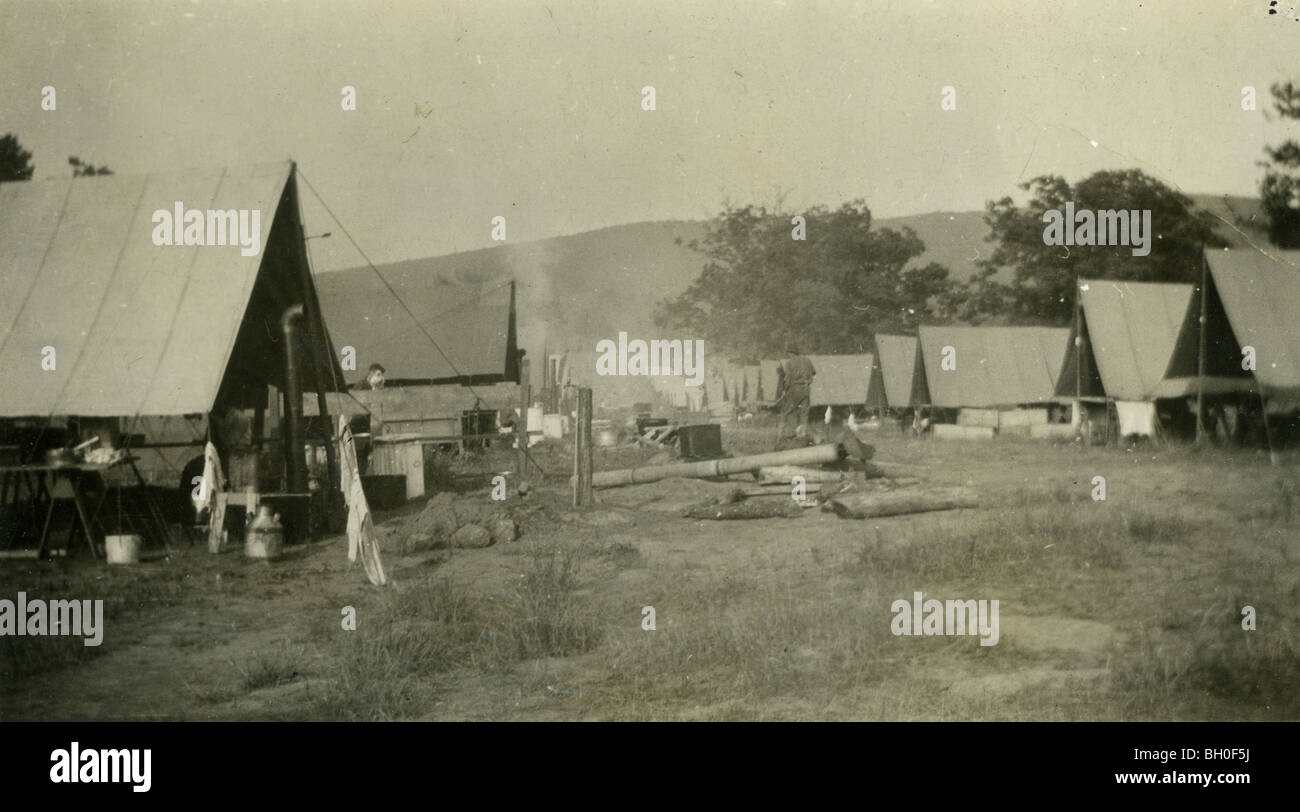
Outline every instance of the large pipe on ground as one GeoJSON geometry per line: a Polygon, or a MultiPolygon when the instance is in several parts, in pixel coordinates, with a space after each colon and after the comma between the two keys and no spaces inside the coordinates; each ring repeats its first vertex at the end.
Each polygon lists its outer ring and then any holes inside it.
{"type": "Polygon", "coordinates": [[[632,484],[652,482],[671,477],[690,477],[694,478],[722,476],[756,470],[763,467],[786,465],[807,465],[836,462],[843,457],[844,452],[840,444],[826,444],[810,447],[690,463],[669,464],[594,473],[592,484],[594,488],[604,488],[632,484]]]}
{"type": "Polygon", "coordinates": [[[280,320],[280,327],[284,341],[285,356],[284,360],[286,415],[285,453],[286,457],[286,490],[291,493],[303,493],[307,491],[302,423],[302,391],[295,351],[297,340],[297,325],[304,319],[304,306],[296,303],[285,310],[280,320]]]}

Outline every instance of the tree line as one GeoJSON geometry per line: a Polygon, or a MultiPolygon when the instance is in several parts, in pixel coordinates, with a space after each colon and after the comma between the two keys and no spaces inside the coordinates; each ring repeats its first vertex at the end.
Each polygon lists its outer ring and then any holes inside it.
{"type": "MultiPolygon", "coordinates": [[[[790,347],[805,353],[856,353],[871,350],[874,333],[914,334],[921,322],[1062,326],[1072,319],[1076,278],[1199,283],[1202,246],[1225,246],[1212,214],[1194,209],[1193,199],[1138,169],[1099,171],[1072,185],[1059,175],[1043,175],[1018,185],[1029,197],[1022,206],[1009,196],[986,202],[984,217],[994,249],[969,280],[952,279],[948,268],[933,262],[918,268],[914,262],[926,249],[913,229],[872,228],[872,215],[864,200],[854,200],[835,209],[816,207],[797,216],[774,207],[726,204],[707,225],[705,236],[688,243],[704,260],[699,278],[684,293],[657,303],[654,315],[658,327],[704,339],[722,355],[744,363],[775,357],[790,347]],[[1104,245],[1045,245],[1043,212],[1064,210],[1068,202],[1077,210],[1150,210],[1156,230],[1149,255],[1136,259],[1128,246],[1104,245]]],[[[1259,190],[1270,243],[1281,248],[1300,248],[1300,144],[1289,138],[1277,147],[1266,147],[1259,190]]],[[[1271,86],[1275,110],[1283,120],[1300,121],[1300,86],[1287,81],[1271,86]]]]}

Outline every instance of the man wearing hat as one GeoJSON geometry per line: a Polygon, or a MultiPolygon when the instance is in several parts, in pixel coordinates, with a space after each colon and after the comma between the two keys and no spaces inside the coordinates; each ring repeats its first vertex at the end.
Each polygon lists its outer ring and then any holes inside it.
{"type": "Polygon", "coordinates": [[[795,436],[795,432],[786,434],[788,418],[792,418],[795,426],[805,425],[810,402],[811,387],[816,371],[809,359],[799,354],[798,349],[793,347],[786,350],[786,356],[778,367],[778,382],[776,407],[780,412],[775,447],[779,451],[783,441],[795,436]]]}

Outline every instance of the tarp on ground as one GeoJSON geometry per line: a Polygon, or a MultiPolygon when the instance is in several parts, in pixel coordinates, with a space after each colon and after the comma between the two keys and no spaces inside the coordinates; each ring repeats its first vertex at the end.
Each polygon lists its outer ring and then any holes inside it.
{"type": "Polygon", "coordinates": [[[913,399],[914,384],[917,362],[918,343],[916,337],[885,335],[879,334],[875,336],[877,364],[880,371],[886,403],[890,408],[905,408],[916,405],[921,401],[913,399]]]}
{"type": "Polygon", "coordinates": [[[1069,328],[1010,327],[922,326],[919,330],[921,361],[932,406],[948,408],[1007,406],[1053,401],[1058,376],[1064,360],[1069,328]],[[954,350],[955,369],[942,369],[945,347],[954,350]]]}
{"type": "MultiPolygon", "coordinates": [[[[242,397],[265,400],[267,384],[282,385],[282,352],[278,323],[282,309],[316,295],[302,267],[296,188],[289,162],[181,173],[100,176],[0,183],[0,381],[0,417],[67,415],[103,416],[174,415],[208,412],[234,386],[242,397]],[[237,234],[225,234],[226,245],[154,245],[155,211],[173,212],[177,204],[188,210],[210,211],[258,211],[257,254],[244,257],[237,234]],[[53,369],[41,368],[52,349],[53,369]]],[[[309,362],[302,364],[304,390],[317,389],[309,362]]]]}
{"type": "Polygon", "coordinates": [[[1078,294],[1081,302],[1083,339],[1081,347],[1076,347],[1074,327],[1067,343],[1066,358],[1057,382],[1056,395],[1075,396],[1076,377],[1082,377],[1082,397],[1105,397],[1128,401],[1141,401],[1184,394],[1194,383],[1191,379],[1163,380],[1193,293],[1193,286],[1188,284],[1134,282],[1099,280],[1081,280],[1078,294]],[[1075,375],[1081,349],[1083,359],[1082,376],[1075,375]]]}
{"type": "Polygon", "coordinates": [[[837,405],[866,405],[874,361],[873,353],[846,355],[814,355],[808,356],[814,367],[816,374],[813,380],[810,401],[810,406],[837,405]]]}
{"type": "MultiPolygon", "coordinates": [[[[1267,253],[1254,248],[1205,250],[1210,276],[1207,293],[1206,380],[1205,391],[1211,393],[1228,390],[1253,391],[1257,385],[1265,395],[1281,394],[1291,398],[1300,394],[1300,251],[1271,250],[1267,253]],[[1253,376],[1242,369],[1243,347],[1254,348],[1256,362],[1253,376]]],[[[1177,378],[1198,376],[1200,299],[1195,295],[1180,330],[1166,378],[1177,378]]]]}
{"type": "Polygon", "coordinates": [[[431,260],[415,260],[376,266],[382,279],[371,270],[322,273],[317,281],[326,321],[336,345],[356,348],[357,378],[362,380],[371,362],[385,367],[388,384],[519,382],[513,281],[469,285],[439,278],[431,272],[431,260]],[[396,292],[396,298],[385,285],[386,281],[396,292]]]}

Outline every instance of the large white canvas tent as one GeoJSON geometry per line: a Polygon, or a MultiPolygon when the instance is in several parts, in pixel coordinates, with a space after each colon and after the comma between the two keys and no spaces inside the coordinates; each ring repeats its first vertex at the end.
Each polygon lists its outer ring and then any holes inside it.
{"type": "Polygon", "coordinates": [[[883,385],[877,380],[877,386],[872,386],[875,369],[874,355],[870,353],[847,355],[816,355],[808,356],[816,372],[811,389],[810,406],[865,406],[878,407],[884,405],[883,385]]]}
{"type": "Polygon", "coordinates": [[[0,417],[97,416],[167,416],[210,412],[219,401],[228,406],[266,406],[268,384],[283,389],[283,351],[278,323],[285,308],[303,303],[308,316],[300,350],[303,390],[334,390],[343,377],[319,319],[319,304],[307,265],[292,164],[275,164],[182,173],[81,177],[0,184],[0,328],[0,377],[11,384],[0,388],[0,417]],[[236,238],[228,245],[154,245],[154,211],[173,211],[179,200],[186,209],[259,211],[258,252],[246,257],[236,238]],[[54,364],[41,366],[52,349],[54,364]]]}
{"type": "Polygon", "coordinates": [[[1054,400],[1056,383],[1064,357],[1069,332],[1067,328],[1020,327],[976,327],[922,326],[919,330],[920,362],[927,390],[922,402],[932,406],[947,408],[989,408],[1048,403],[1054,400]],[[944,358],[951,359],[951,369],[944,369],[944,358]]]}
{"type": "MultiPolygon", "coordinates": [[[[1204,378],[1199,385],[1207,394],[1227,391],[1258,392],[1266,398],[1279,397],[1291,400],[1300,398],[1300,251],[1273,250],[1267,253],[1254,248],[1205,250],[1208,273],[1204,306],[1206,317],[1204,378]],[[1252,371],[1243,368],[1245,347],[1253,350],[1256,368],[1252,371]]],[[[1199,290],[1193,297],[1178,334],[1166,378],[1197,378],[1200,368],[1200,316],[1202,305],[1199,290]]],[[[1189,390],[1195,392],[1198,385],[1194,382],[1189,390]]]]}
{"type": "Polygon", "coordinates": [[[1078,292],[1080,308],[1079,327],[1072,327],[1064,364],[1056,386],[1057,396],[1114,401],[1121,435],[1154,433],[1156,428],[1156,399],[1184,396],[1195,384],[1190,378],[1166,379],[1164,375],[1193,295],[1193,286],[1185,284],[1154,283],[1096,280],[1081,280],[1078,292]]]}
{"type": "Polygon", "coordinates": [[[903,409],[923,403],[921,392],[925,392],[923,376],[918,380],[918,340],[914,337],[877,334],[875,338],[877,364],[886,402],[890,408],[903,409]]]}
{"type": "Polygon", "coordinates": [[[1193,294],[1193,286],[1185,284],[1082,280],[1079,288],[1082,341],[1076,346],[1076,332],[1072,327],[1066,356],[1056,391],[1061,396],[1075,396],[1077,376],[1082,378],[1080,395],[1084,397],[1107,397],[1119,400],[1139,401],[1185,394],[1191,383],[1185,380],[1165,380],[1164,375],[1193,294]],[[1076,375],[1081,353],[1083,366],[1082,375],[1076,375]]]}

